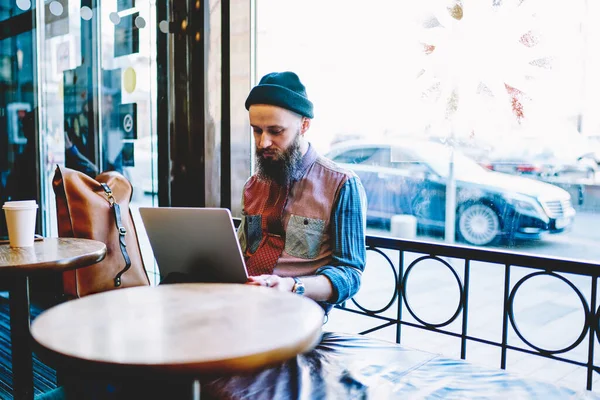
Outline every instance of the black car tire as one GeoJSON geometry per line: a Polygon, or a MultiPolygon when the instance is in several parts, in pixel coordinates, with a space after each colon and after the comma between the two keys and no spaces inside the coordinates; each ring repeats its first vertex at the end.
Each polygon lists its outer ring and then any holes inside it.
{"type": "Polygon", "coordinates": [[[501,222],[499,217],[495,210],[486,204],[480,203],[473,203],[463,208],[460,212],[457,219],[457,231],[459,239],[473,245],[484,246],[492,243],[496,241],[501,230],[501,222]]]}

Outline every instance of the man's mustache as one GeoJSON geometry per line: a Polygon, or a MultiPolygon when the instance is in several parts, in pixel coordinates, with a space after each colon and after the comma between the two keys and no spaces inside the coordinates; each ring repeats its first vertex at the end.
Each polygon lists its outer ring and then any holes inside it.
{"type": "Polygon", "coordinates": [[[272,150],[266,149],[258,149],[257,148],[256,153],[258,156],[261,156],[265,154],[271,154],[279,156],[281,155],[281,152],[276,150],[270,149],[272,150]]]}

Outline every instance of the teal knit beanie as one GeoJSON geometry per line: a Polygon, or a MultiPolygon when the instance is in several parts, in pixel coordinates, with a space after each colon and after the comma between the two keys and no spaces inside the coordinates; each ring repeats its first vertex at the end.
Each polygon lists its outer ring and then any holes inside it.
{"type": "Polygon", "coordinates": [[[285,72],[275,72],[265,75],[255,87],[251,90],[245,103],[245,107],[248,111],[250,106],[256,104],[264,104],[273,105],[287,109],[301,115],[312,119],[314,116],[312,102],[308,100],[305,88],[296,74],[292,72],[287,71],[285,72]]]}

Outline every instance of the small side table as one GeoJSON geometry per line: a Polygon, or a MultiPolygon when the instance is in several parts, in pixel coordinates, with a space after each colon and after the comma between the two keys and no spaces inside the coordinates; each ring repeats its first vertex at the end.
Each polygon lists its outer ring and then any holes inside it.
{"type": "Polygon", "coordinates": [[[59,272],[89,266],[102,260],[106,254],[106,245],[101,242],[87,239],[65,238],[44,238],[43,240],[34,242],[34,247],[12,248],[7,244],[0,245],[0,278],[12,281],[9,290],[13,383],[14,399],[34,399],[32,353],[30,334],[30,309],[28,277],[34,274],[53,271],[59,272]]]}
{"type": "Polygon", "coordinates": [[[63,367],[86,376],[114,378],[182,378],[193,384],[193,398],[199,398],[199,378],[216,374],[238,374],[277,364],[312,349],[320,340],[324,314],[322,308],[312,300],[293,294],[262,287],[239,284],[199,284],[174,284],[155,287],[139,287],[102,293],[67,302],[46,310],[33,321],[31,331],[34,340],[39,347],[37,353],[48,358],[57,367],[63,367]]]}

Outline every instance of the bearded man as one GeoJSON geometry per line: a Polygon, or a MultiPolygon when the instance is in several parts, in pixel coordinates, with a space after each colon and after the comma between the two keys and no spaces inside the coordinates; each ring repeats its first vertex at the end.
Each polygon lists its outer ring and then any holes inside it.
{"type": "Polygon", "coordinates": [[[245,103],[256,143],[256,173],[245,183],[242,201],[242,223],[238,231],[238,236],[246,262],[250,284],[263,286],[304,295],[320,303],[327,313],[336,304],[343,302],[355,295],[359,288],[366,257],[365,240],[366,210],[366,196],[359,178],[352,172],[319,155],[305,137],[313,117],[313,103],[308,100],[305,87],[294,72],[274,72],[264,76],[251,91],[245,103]]]}
{"type": "MultiPolygon", "coordinates": [[[[246,101],[256,146],[256,173],[246,182],[243,193],[243,215],[238,234],[250,278],[248,284],[265,286],[306,296],[318,302],[328,312],[333,305],[349,299],[358,291],[366,257],[365,239],[366,199],[364,188],[355,174],[320,156],[304,137],[313,117],[313,106],[306,96],[306,90],[296,74],[289,72],[267,74],[251,91],[246,101]]],[[[188,387],[179,383],[163,386],[150,385],[141,392],[139,386],[110,385],[110,395],[104,382],[88,382],[75,379],[69,389],[74,392],[73,398],[182,398],[188,395],[188,387]]],[[[255,379],[251,374],[241,378],[236,376],[214,380],[216,387],[206,386],[212,391],[226,393],[215,397],[230,398],[229,391],[244,393],[245,388],[238,388],[238,379],[255,379]]],[[[194,279],[176,274],[162,283],[189,282],[194,279]]],[[[43,397],[49,399],[72,398],[65,396],[63,387],[43,397]]]]}

